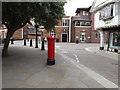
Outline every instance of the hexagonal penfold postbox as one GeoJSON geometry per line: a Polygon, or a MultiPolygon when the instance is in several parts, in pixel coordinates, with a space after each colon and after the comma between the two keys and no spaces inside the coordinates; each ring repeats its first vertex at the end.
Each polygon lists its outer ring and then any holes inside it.
{"type": "Polygon", "coordinates": [[[48,54],[47,65],[55,65],[55,40],[56,38],[52,36],[48,36],[47,38],[48,42],[48,54]]]}

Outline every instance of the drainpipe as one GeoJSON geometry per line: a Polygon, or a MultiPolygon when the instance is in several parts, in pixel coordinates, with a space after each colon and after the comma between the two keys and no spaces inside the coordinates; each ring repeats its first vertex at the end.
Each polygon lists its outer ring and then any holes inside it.
{"type": "Polygon", "coordinates": [[[108,31],[108,44],[107,51],[109,51],[110,43],[110,31],[108,31]]]}
{"type": "Polygon", "coordinates": [[[69,41],[68,42],[72,41],[71,40],[71,17],[70,15],[69,24],[69,41]]]}

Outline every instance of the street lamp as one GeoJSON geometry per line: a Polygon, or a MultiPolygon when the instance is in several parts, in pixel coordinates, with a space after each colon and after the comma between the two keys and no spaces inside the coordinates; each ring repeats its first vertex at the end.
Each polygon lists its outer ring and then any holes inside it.
{"type": "Polygon", "coordinates": [[[37,23],[35,24],[36,32],[36,44],[35,48],[38,48],[38,34],[37,31],[38,33],[37,29],[39,28],[39,24],[37,23]]]}

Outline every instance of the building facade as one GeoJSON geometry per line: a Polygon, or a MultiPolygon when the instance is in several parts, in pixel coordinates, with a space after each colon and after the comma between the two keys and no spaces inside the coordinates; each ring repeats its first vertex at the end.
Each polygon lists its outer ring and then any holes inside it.
{"type": "Polygon", "coordinates": [[[7,29],[5,25],[3,23],[0,28],[0,45],[6,37],[7,33],[7,29]]]}
{"type": "Polygon", "coordinates": [[[82,42],[91,43],[91,42],[96,43],[100,41],[99,34],[99,32],[94,29],[94,20],[93,22],[94,18],[94,14],[89,12],[89,11],[91,7],[87,8],[77,8],[76,12],[76,16],[73,16],[71,19],[71,42],[76,42],[78,39],[78,42],[82,42]]]}
{"type": "Polygon", "coordinates": [[[7,29],[5,25],[3,23],[2,26],[0,28],[0,38],[2,39],[6,38],[7,33],[7,29]]]}
{"type": "Polygon", "coordinates": [[[70,42],[69,38],[70,36],[70,16],[65,16],[60,20],[58,20],[58,25],[55,26],[55,29],[50,32],[47,32],[47,30],[44,30],[44,36],[46,37],[50,35],[54,36],[55,38],[56,36],[56,42],[70,42]]]}
{"type": "Polygon", "coordinates": [[[106,37],[105,34],[106,33],[107,33],[108,41],[108,46],[107,50],[111,50],[114,49],[114,50],[118,49],[116,50],[120,49],[120,0],[106,0],[108,1],[103,0],[99,1],[100,0],[95,0],[93,3],[92,7],[90,11],[93,12],[94,12],[95,16],[95,21],[94,19],[95,24],[94,25],[95,29],[99,31],[100,33],[101,40],[100,41],[100,50],[104,50],[104,46],[105,42],[104,38],[106,37]]]}

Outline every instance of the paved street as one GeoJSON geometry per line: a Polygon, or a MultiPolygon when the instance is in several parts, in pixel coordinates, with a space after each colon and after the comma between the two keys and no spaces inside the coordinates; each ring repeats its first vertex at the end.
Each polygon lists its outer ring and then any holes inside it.
{"type": "MultiPolygon", "coordinates": [[[[46,65],[47,59],[47,45],[45,45],[46,50],[45,51],[41,51],[40,48],[34,48],[35,46],[34,44],[33,47],[29,47],[29,42],[27,42],[27,46],[23,46],[23,41],[17,41],[12,45],[10,44],[8,57],[4,58],[3,59],[3,82],[2,84],[3,88],[116,88],[117,86],[117,80],[118,80],[117,76],[118,66],[110,63],[114,63],[117,64],[117,60],[111,59],[107,57],[94,53],[91,52],[85,49],[86,48],[94,46],[94,47],[99,45],[97,44],[83,44],[63,43],[56,43],[56,65],[50,66],[46,65]]],[[[117,54],[111,54],[111,55],[115,56],[117,54]]]]}
{"type": "Polygon", "coordinates": [[[55,45],[59,46],[57,48],[57,50],[61,50],[64,54],[66,57],[70,57],[71,58],[77,62],[84,65],[94,71],[98,73],[106,78],[111,81],[115,83],[116,84],[118,84],[118,55],[119,54],[110,52],[102,51],[97,51],[98,48],[99,50],[99,44],[82,43],[78,44],[73,44],[63,43],[59,43],[55,45]]]}

